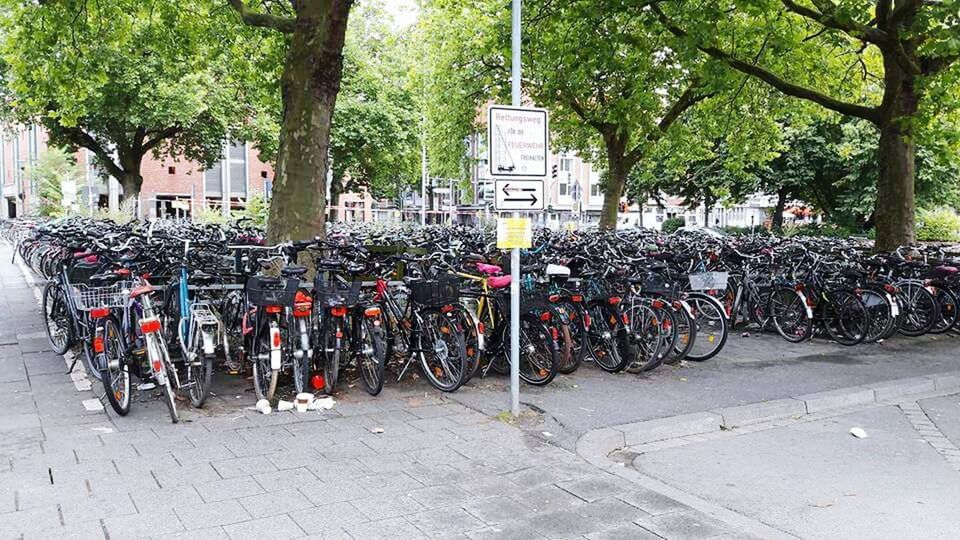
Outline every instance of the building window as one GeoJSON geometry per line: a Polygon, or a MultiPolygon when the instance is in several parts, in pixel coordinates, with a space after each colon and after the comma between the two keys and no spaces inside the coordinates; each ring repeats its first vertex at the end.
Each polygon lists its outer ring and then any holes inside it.
{"type": "Polygon", "coordinates": [[[603,195],[600,183],[593,183],[590,187],[590,193],[591,197],[602,197],[603,195]]]}
{"type": "Polygon", "coordinates": [[[568,184],[565,182],[560,182],[559,185],[559,196],[564,197],[568,196],[568,184]]]}
{"type": "Polygon", "coordinates": [[[561,158],[559,164],[559,170],[568,172],[572,171],[573,165],[573,158],[561,158]]]}

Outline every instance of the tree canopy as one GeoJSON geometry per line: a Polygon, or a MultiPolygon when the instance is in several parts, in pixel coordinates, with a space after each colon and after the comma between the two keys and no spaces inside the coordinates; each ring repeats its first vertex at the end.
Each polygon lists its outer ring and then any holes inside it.
{"type": "Polygon", "coordinates": [[[116,0],[108,2],[17,2],[5,0],[3,14],[0,18],[2,70],[3,119],[9,123],[43,125],[54,145],[89,148],[102,168],[121,182],[125,197],[137,196],[142,180],[139,163],[148,152],[181,156],[207,165],[219,158],[227,130],[235,129],[256,116],[248,60],[255,52],[246,37],[222,32],[226,14],[222,8],[201,0],[171,3],[163,0],[116,0]]]}

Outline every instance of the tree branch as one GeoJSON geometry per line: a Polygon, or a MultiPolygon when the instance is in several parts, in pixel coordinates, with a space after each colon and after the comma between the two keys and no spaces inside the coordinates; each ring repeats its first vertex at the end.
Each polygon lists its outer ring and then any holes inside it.
{"type": "MultiPolygon", "coordinates": [[[[791,0],[780,0],[788,11],[814,21],[826,27],[842,31],[856,38],[876,44],[884,42],[887,38],[886,32],[851,21],[842,21],[828,13],[824,13],[823,8],[819,11],[798,4],[791,0]]],[[[831,4],[824,4],[825,8],[831,4]]]]}
{"type": "Polygon", "coordinates": [[[157,146],[163,141],[180,133],[181,129],[179,126],[173,126],[157,132],[157,135],[143,144],[141,148],[144,153],[151,150],[157,146]]]}
{"type": "Polygon", "coordinates": [[[919,9],[924,4],[924,0],[905,0],[891,12],[887,19],[887,23],[890,28],[909,18],[915,15],[919,9]]]}
{"type": "Polygon", "coordinates": [[[273,29],[283,33],[293,33],[295,26],[295,19],[291,18],[257,12],[247,7],[242,0],[227,0],[232,7],[239,13],[244,23],[251,26],[273,29]]]}
{"type": "MultiPolygon", "coordinates": [[[[860,118],[876,123],[880,120],[879,108],[875,107],[862,106],[845,102],[805,87],[788,82],[775,74],[759,66],[745,62],[716,47],[696,44],[697,49],[723,62],[732,68],[757,78],[789,96],[807,100],[844,115],[860,118]]],[[[662,24],[675,36],[690,40],[689,34],[677,26],[663,12],[658,5],[653,5],[652,9],[657,15],[662,24]]]]}
{"type": "Polygon", "coordinates": [[[113,156],[90,134],[78,127],[67,128],[62,126],[58,129],[70,140],[79,146],[86,148],[92,152],[99,158],[101,163],[110,175],[118,179],[122,177],[124,172],[122,168],[113,160],[113,156]]]}

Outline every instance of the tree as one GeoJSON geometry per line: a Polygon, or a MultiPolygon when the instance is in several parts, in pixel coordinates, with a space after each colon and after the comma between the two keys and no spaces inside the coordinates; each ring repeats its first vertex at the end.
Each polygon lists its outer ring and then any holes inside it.
{"type": "Polygon", "coordinates": [[[218,160],[226,132],[254,114],[246,104],[249,87],[236,69],[249,53],[242,40],[221,34],[225,18],[201,0],[172,3],[164,0],[115,0],[108,2],[16,2],[5,0],[0,41],[2,60],[2,117],[9,123],[40,123],[49,134],[51,145],[89,149],[103,169],[121,183],[125,201],[137,197],[142,183],[141,162],[148,153],[183,156],[206,165],[218,160]]]}
{"type": "Polygon", "coordinates": [[[38,211],[41,216],[48,217],[62,217],[78,210],[77,198],[86,176],[84,169],[76,163],[74,156],[62,148],[51,147],[39,155],[35,164],[28,165],[25,170],[25,174],[29,182],[36,187],[38,194],[38,211]]]}
{"type": "Polygon", "coordinates": [[[329,164],[331,127],[343,72],[343,50],[352,0],[256,0],[249,4],[242,0],[227,0],[246,25],[284,34],[286,50],[280,82],[282,117],[276,163],[276,174],[268,224],[268,235],[272,241],[309,238],[323,236],[325,229],[326,178],[329,164]]]}
{"type": "Polygon", "coordinates": [[[810,4],[797,0],[735,0],[724,3],[694,1],[671,4],[645,0],[635,0],[630,3],[650,9],[667,30],[694,45],[699,51],[767,84],[786,95],[805,100],[843,115],[868,121],[879,131],[875,214],[878,249],[889,249],[914,241],[916,140],[923,122],[936,114],[935,109],[956,100],[956,70],[950,70],[960,55],[960,19],[957,15],[960,2],[952,0],[934,2],[926,0],[810,0],[810,4]]]}
{"type": "MultiPolygon", "coordinates": [[[[603,170],[603,203],[600,226],[615,228],[619,203],[632,173],[639,165],[661,154],[660,147],[670,147],[675,161],[698,158],[708,151],[717,137],[767,139],[753,128],[772,128],[768,123],[752,123],[750,111],[764,108],[743,106],[748,100],[757,99],[758,85],[744,83],[743,77],[733,77],[716,62],[706,60],[640,12],[625,10],[621,0],[551,2],[545,0],[524,3],[523,91],[532,102],[550,109],[553,144],[563,150],[573,150],[603,170]],[[731,130],[725,118],[739,118],[741,125],[731,130]]],[[[428,129],[443,136],[437,141],[431,141],[431,156],[448,154],[441,162],[457,164],[457,151],[462,157],[462,146],[454,143],[464,140],[477,121],[477,106],[492,98],[507,96],[509,73],[509,12],[496,0],[437,0],[428,11],[428,37],[433,40],[429,65],[436,66],[431,74],[430,98],[436,103],[428,106],[428,129]]],[[[651,191],[632,182],[633,193],[651,191]]],[[[763,151],[751,153],[750,159],[763,156],[763,151]]],[[[638,173],[634,178],[647,179],[647,175],[638,173]]]]}
{"type": "Polygon", "coordinates": [[[389,16],[383,10],[382,2],[367,2],[356,7],[348,26],[344,55],[344,73],[341,90],[333,120],[331,137],[332,175],[329,200],[336,205],[339,194],[365,189],[380,197],[396,197],[403,187],[418,177],[420,154],[420,112],[411,79],[412,65],[416,58],[411,52],[413,45],[410,30],[395,31],[391,28],[389,16]]]}

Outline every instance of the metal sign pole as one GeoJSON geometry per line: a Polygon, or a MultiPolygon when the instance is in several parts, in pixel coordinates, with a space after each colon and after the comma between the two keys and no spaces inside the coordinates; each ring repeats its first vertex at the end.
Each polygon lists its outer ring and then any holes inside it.
{"type": "MultiPolygon", "coordinates": [[[[510,371],[511,399],[511,413],[514,417],[518,416],[520,411],[519,394],[519,370],[520,354],[519,337],[520,315],[520,251],[517,247],[511,251],[511,342],[511,367],[510,371]]],[[[512,0],[512,106],[517,107],[522,106],[521,85],[521,0],[512,0]]],[[[519,212],[514,212],[513,218],[521,217],[519,212]]]]}

